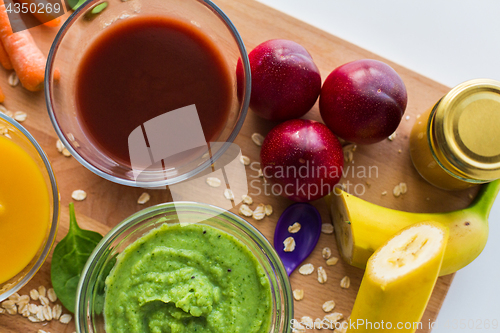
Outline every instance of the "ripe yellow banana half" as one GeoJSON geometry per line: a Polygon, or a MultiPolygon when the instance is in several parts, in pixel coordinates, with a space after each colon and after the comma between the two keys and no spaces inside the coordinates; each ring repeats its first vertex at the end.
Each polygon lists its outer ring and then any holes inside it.
{"type": "Polygon", "coordinates": [[[431,295],[440,271],[448,238],[448,229],[437,222],[424,222],[412,225],[399,232],[373,254],[368,261],[361,285],[351,314],[347,333],[376,332],[415,332],[417,328],[423,328],[424,325],[420,321],[431,295]]]}
{"type": "Polygon", "coordinates": [[[464,209],[445,213],[410,213],[386,208],[368,202],[340,190],[336,193],[330,194],[328,199],[332,218],[334,225],[338,247],[344,260],[355,267],[365,268],[368,258],[393,235],[402,229],[415,223],[426,221],[436,221],[449,228],[449,239],[440,273],[441,276],[455,272],[472,262],[483,250],[488,238],[488,217],[492,206],[500,187],[500,179],[483,186],[477,196],[470,206],[464,209]]]}

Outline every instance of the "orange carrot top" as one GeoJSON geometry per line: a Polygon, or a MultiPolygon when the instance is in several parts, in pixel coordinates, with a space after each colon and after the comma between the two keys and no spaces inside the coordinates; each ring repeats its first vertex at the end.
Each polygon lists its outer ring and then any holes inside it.
{"type": "Polygon", "coordinates": [[[24,30],[16,33],[13,33],[3,0],[0,0],[0,39],[9,57],[13,67],[23,86],[30,91],[37,91],[43,89],[44,76],[46,61],[45,57],[37,46],[28,30],[24,30]]]}

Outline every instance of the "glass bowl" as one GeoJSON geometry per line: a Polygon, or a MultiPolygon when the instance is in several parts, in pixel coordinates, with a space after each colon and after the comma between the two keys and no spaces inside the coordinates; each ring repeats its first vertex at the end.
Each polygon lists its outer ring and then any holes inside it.
{"type": "MultiPolygon", "coordinates": [[[[226,151],[237,135],[244,121],[248,109],[251,83],[250,68],[247,53],[242,40],[236,29],[227,16],[214,4],[208,0],[92,0],[84,3],[68,18],[59,31],[49,52],[45,77],[45,93],[48,112],[53,125],[60,139],[73,156],[83,165],[96,174],[106,179],[120,184],[137,187],[156,188],[177,183],[193,176],[206,169],[226,151]],[[149,15],[171,17],[181,20],[199,29],[214,42],[223,57],[231,76],[230,81],[231,85],[230,110],[221,133],[214,141],[224,143],[208,148],[203,141],[204,148],[195,150],[188,159],[184,158],[174,167],[168,167],[157,161],[138,178],[131,165],[108,156],[89,135],[85,133],[76,105],[76,80],[79,65],[87,49],[106,27],[140,15],[149,15]],[[236,67],[239,60],[243,63],[243,76],[238,87],[236,73],[236,67]],[[91,15],[97,6],[107,6],[98,15],[91,15]]],[[[176,146],[186,141],[193,134],[183,130],[181,134],[173,143],[169,140],[162,141],[163,146],[176,146]]]]}
{"type": "Polygon", "coordinates": [[[162,204],[145,209],[127,218],[111,230],[97,246],[87,261],[78,286],[75,315],[76,329],[79,333],[105,333],[103,309],[105,290],[104,286],[105,280],[114,264],[115,257],[129,245],[153,229],[166,223],[175,224],[179,221],[204,224],[228,233],[246,245],[255,256],[268,277],[271,286],[273,307],[272,322],[269,332],[276,333],[291,332],[290,322],[293,317],[293,299],[289,280],[284,267],[274,249],[263,235],[248,222],[234,214],[214,206],[192,202],[177,202],[162,204]]]}
{"type": "MultiPolygon", "coordinates": [[[[49,203],[50,207],[49,214],[50,218],[44,239],[32,260],[17,274],[8,280],[0,284],[0,302],[19,290],[32,278],[42,265],[46,259],[54,243],[57,232],[59,217],[59,194],[54,174],[49,161],[43,150],[30,133],[16,121],[0,112],[0,136],[7,130],[7,137],[23,149],[32,159],[37,165],[42,174],[46,187],[49,192],[49,203]]],[[[2,160],[2,164],[10,162],[2,160]]]]}

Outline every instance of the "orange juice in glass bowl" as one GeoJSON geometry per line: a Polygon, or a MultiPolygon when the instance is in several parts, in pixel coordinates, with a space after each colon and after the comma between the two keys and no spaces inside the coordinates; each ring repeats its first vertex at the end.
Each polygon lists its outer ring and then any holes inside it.
{"type": "Polygon", "coordinates": [[[55,178],[50,164],[45,154],[39,145],[27,130],[9,117],[0,112],[0,268],[0,302],[18,290],[31,279],[44,262],[54,242],[58,224],[59,210],[59,197],[55,178]]]}

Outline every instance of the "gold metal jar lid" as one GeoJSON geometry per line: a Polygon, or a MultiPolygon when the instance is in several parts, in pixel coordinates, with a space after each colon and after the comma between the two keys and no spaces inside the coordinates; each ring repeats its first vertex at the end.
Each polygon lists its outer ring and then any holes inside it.
{"type": "Polygon", "coordinates": [[[430,133],[431,145],[438,160],[445,169],[462,178],[483,181],[490,181],[500,178],[500,82],[488,79],[478,79],[465,82],[455,87],[436,104],[430,124],[430,133]]]}

